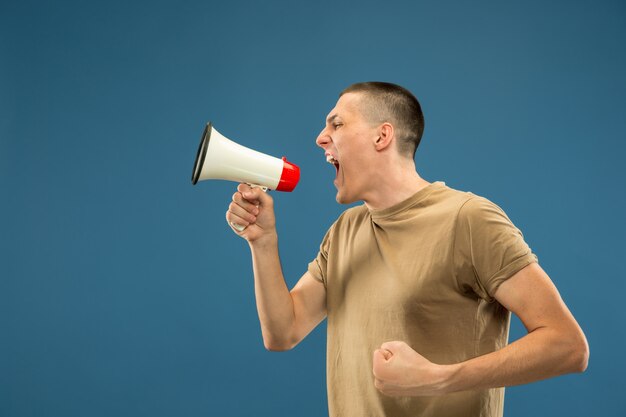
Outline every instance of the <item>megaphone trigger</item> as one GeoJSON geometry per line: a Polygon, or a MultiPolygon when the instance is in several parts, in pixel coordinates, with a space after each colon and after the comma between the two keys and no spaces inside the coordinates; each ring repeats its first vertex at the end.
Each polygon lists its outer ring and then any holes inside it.
{"type": "Polygon", "coordinates": [[[252,188],[259,188],[264,192],[268,192],[268,187],[256,184],[249,183],[245,183],[252,188]]]}

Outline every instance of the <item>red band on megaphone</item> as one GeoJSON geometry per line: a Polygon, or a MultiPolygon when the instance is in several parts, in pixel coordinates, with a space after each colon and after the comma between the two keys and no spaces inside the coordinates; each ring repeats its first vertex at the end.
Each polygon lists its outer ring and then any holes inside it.
{"type": "Polygon", "coordinates": [[[276,189],[278,191],[284,191],[291,192],[296,186],[299,180],[300,176],[300,170],[298,166],[287,161],[285,157],[282,157],[283,163],[283,168],[279,182],[279,183],[276,189]]]}

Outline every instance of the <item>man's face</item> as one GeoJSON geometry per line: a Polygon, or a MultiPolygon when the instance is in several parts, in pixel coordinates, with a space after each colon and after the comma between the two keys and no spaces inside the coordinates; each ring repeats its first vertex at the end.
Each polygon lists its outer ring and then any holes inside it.
{"type": "Polygon", "coordinates": [[[346,204],[365,199],[370,185],[369,178],[375,167],[372,163],[375,152],[373,144],[376,137],[376,127],[367,122],[360,110],[361,93],[347,93],[340,97],[334,109],[328,114],[325,127],[316,140],[316,144],[324,149],[327,161],[333,164],[336,170],[336,176],[334,183],[338,191],[335,199],[342,204],[346,204]]]}

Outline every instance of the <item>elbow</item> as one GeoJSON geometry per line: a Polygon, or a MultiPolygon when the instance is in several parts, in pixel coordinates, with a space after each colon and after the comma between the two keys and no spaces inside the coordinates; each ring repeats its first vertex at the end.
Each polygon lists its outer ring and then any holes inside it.
{"type": "Polygon", "coordinates": [[[570,361],[571,365],[570,371],[576,373],[580,373],[584,372],[587,368],[590,354],[589,347],[588,343],[584,335],[581,331],[575,341],[571,345],[570,361]]]}
{"type": "Polygon", "coordinates": [[[298,344],[285,340],[280,340],[264,338],[263,340],[265,349],[272,352],[281,352],[288,351],[294,348],[298,344]]]}
{"type": "Polygon", "coordinates": [[[271,352],[282,352],[290,350],[294,347],[293,346],[287,345],[273,344],[265,343],[264,345],[266,350],[270,351],[271,352]]]}
{"type": "Polygon", "coordinates": [[[271,352],[283,352],[288,351],[292,349],[292,347],[284,346],[267,346],[266,344],[265,349],[271,352]]]}
{"type": "Polygon", "coordinates": [[[590,355],[589,351],[589,347],[586,341],[580,346],[577,352],[576,357],[576,365],[575,372],[581,373],[585,371],[588,367],[589,355],[590,355]]]}

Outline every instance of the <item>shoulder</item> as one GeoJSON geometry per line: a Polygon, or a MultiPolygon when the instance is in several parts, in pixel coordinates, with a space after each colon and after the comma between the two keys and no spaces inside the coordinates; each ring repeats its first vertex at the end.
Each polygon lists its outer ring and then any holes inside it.
{"type": "Polygon", "coordinates": [[[471,215],[481,211],[485,207],[496,204],[491,203],[488,199],[468,191],[463,191],[452,188],[446,185],[439,188],[429,196],[433,206],[438,206],[438,210],[443,210],[452,215],[456,214],[471,215]]]}
{"type": "Polygon", "coordinates": [[[511,221],[503,209],[497,204],[485,197],[469,191],[461,191],[450,188],[446,186],[442,193],[442,199],[450,211],[450,215],[454,215],[455,220],[458,226],[463,227],[463,226],[470,227],[473,225],[479,228],[483,226],[499,224],[511,224],[511,221]]]}
{"type": "Polygon", "coordinates": [[[484,219],[489,218],[505,218],[510,221],[510,220],[504,211],[499,205],[484,197],[476,195],[472,193],[467,193],[468,197],[462,204],[459,209],[458,217],[461,221],[465,220],[467,221],[484,219]]]}

